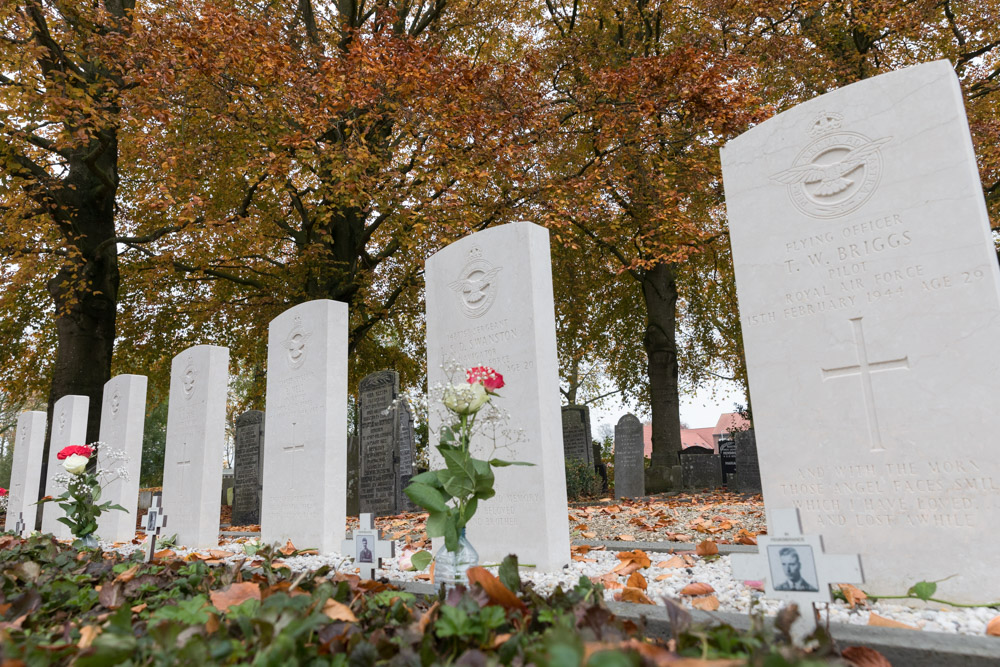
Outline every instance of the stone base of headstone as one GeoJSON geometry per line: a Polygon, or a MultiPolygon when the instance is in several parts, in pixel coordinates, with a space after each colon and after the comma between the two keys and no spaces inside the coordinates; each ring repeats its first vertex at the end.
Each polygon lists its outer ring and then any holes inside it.
{"type": "Polygon", "coordinates": [[[645,484],[645,490],[646,494],[652,494],[678,490],[681,488],[680,483],[680,475],[674,473],[674,469],[680,467],[669,465],[658,465],[654,464],[644,470],[645,484]]]}

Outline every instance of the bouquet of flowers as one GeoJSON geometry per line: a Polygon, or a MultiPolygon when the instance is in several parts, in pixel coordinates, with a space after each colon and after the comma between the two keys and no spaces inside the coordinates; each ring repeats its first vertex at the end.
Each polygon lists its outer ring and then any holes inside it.
{"type": "Polygon", "coordinates": [[[6,513],[8,506],[8,491],[6,488],[0,487],[0,512],[6,513]]]}
{"type": "Polygon", "coordinates": [[[505,385],[503,376],[491,368],[481,366],[466,370],[466,383],[452,383],[445,387],[443,393],[443,404],[455,417],[453,422],[442,427],[438,449],[447,467],[441,470],[433,470],[414,476],[404,492],[416,504],[429,513],[425,528],[429,537],[445,537],[445,550],[457,553],[462,532],[477,510],[479,501],[495,496],[493,468],[514,465],[532,465],[528,463],[507,461],[496,458],[485,460],[474,458],[469,451],[477,415],[505,385]]]}
{"type": "MultiPolygon", "coordinates": [[[[103,487],[120,477],[127,479],[128,473],[124,466],[113,472],[103,471],[88,472],[87,468],[92,458],[96,457],[97,449],[102,443],[98,442],[91,445],[73,445],[63,448],[57,455],[65,471],[55,476],[55,481],[65,486],[67,490],[58,497],[47,496],[39,502],[57,502],[66,514],[57,520],[68,526],[75,537],[82,539],[92,536],[97,529],[97,519],[103,512],[111,510],[127,511],[125,508],[111,502],[99,503],[103,487]],[[102,487],[102,477],[105,481],[102,487]]],[[[127,459],[126,454],[112,449],[108,454],[111,459],[127,459]]]]}

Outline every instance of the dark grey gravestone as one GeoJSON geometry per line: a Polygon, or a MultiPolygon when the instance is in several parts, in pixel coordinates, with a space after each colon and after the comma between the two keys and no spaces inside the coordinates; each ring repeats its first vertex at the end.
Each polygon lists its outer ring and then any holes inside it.
{"type": "Polygon", "coordinates": [[[737,477],[737,490],[741,493],[761,493],[762,489],[758,457],[754,431],[752,429],[735,433],[737,477]]]}
{"type": "Polygon", "coordinates": [[[379,516],[396,514],[398,456],[395,445],[396,427],[396,415],[392,405],[398,394],[398,375],[395,371],[385,370],[368,375],[359,382],[360,434],[360,475],[359,488],[360,512],[379,516]]]}
{"type": "Polygon", "coordinates": [[[347,462],[347,485],[346,514],[349,516],[360,516],[359,481],[360,483],[360,441],[359,436],[355,435],[348,438],[347,462]]]}
{"type": "Polygon", "coordinates": [[[231,525],[243,526],[260,523],[263,469],[263,457],[265,412],[257,410],[250,410],[238,416],[235,423],[234,478],[233,505],[231,519],[231,525]]]}
{"type": "Polygon", "coordinates": [[[397,411],[397,430],[396,439],[399,456],[397,494],[397,508],[401,511],[417,511],[418,509],[403,492],[414,474],[415,466],[415,452],[414,421],[412,413],[405,399],[400,399],[397,411]]]}
{"type": "Polygon", "coordinates": [[[585,406],[563,406],[562,411],[562,423],[564,454],[566,460],[575,459],[589,465],[593,465],[592,450],[592,443],[589,414],[589,409],[585,406]]]}
{"type": "Polygon", "coordinates": [[[736,442],[732,439],[722,439],[718,443],[722,474],[723,484],[730,489],[734,487],[736,472],[737,474],[736,455],[736,442]]]}
{"type": "Polygon", "coordinates": [[[720,457],[714,453],[712,449],[699,447],[690,447],[680,451],[682,483],[685,488],[717,488],[722,486],[722,473],[720,457]]]}
{"type": "Polygon", "coordinates": [[[614,438],[615,446],[614,462],[615,470],[615,499],[624,497],[635,498],[645,496],[643,426],[636,416],[627,413],[619,421],[615,427],[615,434],[614,438]]]}
{"type": "Polygon", "coordinates": [[[221,504],[229,506],[233,505],[234,486],[235,488],[234,470],[231,468],[224,468],[222,478],[221,504]]]}

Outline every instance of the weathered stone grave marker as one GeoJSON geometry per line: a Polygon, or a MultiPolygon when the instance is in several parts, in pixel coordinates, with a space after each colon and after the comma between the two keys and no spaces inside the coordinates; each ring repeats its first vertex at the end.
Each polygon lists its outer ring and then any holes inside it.
{"type": "Polygon", "coordinates": [[[735,480],[737,472],[737,465],[736,444],[735,440],[731,436],[720,440],[718,444],[723,485],[731,489],[735,487],[735,480]]]}
{"type": "Polygon", "coordinates": [[[398,423],[394,402],[399,392],[399,376],[394,370],[384,370],[369,374],[359,382],[360,438],[360,472],[359,487],[360,511],[378,516],[395,514],[398,510],[398,455],[396,438],[398,423]]]}
{"type": "Polygon", "coordinates": [[[959,82],[949,62],[938,61],[870,78],[804,103],[765,122],[729,143],[722,154],[729,222],[765,503],[769,507],[798,507],[806,530],[820,532],[839,550],[861,552],[869,585],[878,592],[904,594],[913,582],[942,580],[955,572],[954,563],[963,562],[961,575],[940,582],[940,596],[965,604],[1000,599],[1000,582],[989,559],[968,559],[968,554],[1000,549],[991,529],[1000,503],[1000,460],[994,452],[1000,416],[990,401],[1000,390],[1000,275],[959,82]]]}
{"type": "Polygon", "coordinates": [[[636,416],[627,414],[620,418],[615,428],[614,439],[614,446],[615,498],[638,498],[645,495],[643,426],[636,416]]]}
{"type": "Polygon", "coordinates": [[[419,509],[403,492],[415,473],[415,445],[414,418],[406,399],[399,399],[397,410],[398,421],[396,439],[399,456],[396,509],[400,511],[412,512],[419,509]]]}
{"type": "Polygon", "coordinates": [[[765,580],[765,596],[798,603],[803,627],[797,634],[803,636],[809,634],[816,629],[818,612],[815,607],[816,602],[830,602],[830,584],[859,584],[864,582],[859,555],[836,555],[824,553],[822,536],[802,534],[798,509],[769,510],[768,535],[758,536],[758,554],[734,554],[730,555],[733,574],[739,579],[765,580]]]}
{"type": "Polygon", "coordinates": [[[355,564],[360,570],[361,579],[373,579],[375,569],[382,567],[382,559],[387,559],[395,556],[395,542],[391,540],[381,540],[381,532],[375,528],[372,513],[362,513],[359,518],[359,527],[353,533],[352,539],[343,539],[341,550],[343,554],[353,554],[355,564]]]}
{"type": "Polygon", "coordinates": [[[155,553],[156,538],[160,535],[160,531],[166,526],[167,517],[164,513],[160,504],[161,498],[161,494],[155,494],[151,505],[148,510],[147,514],[142,518],[142,524],[147,537],[147,544],[144,558],[144,562],[151,562],[155,553]]]}
{"type": "Polygon", "coordinates": [[[561,407],[563,444],[566,461],[576,460],[591,466],[593,465],[591,430],[589,410],[587,406],[571,405],[561,407]]]}
{"type": "Polygon", "coordinates": [[[712,489],[722,487],[722,472],[720,456],[714,453],[712,449],[694,446],[683,449],[679,454],[681,465],[682,484],[685,488],[694,489],[708,488],[712,489]]]}
{"type": "Polygon", "coordinates": [[[264,452],[265,412],[257,410],[248,410],[237,417],[235,421],[234,476],[233,504],[231,523],[237,526],[255,525],[260,523],[264,452]]]}
{"type": "Polygon", "coordinates": [[[735,433],[737,478],[737,490],[741,493],[749,493],[756,494],[761,493],[761,478],[754,429],[749,429],[735,433]]]}
{"type": "Polygon", "coordinates": [[[38,499],[43,457],[46,416],[44,411],[24,411],[18,417],[15,435],[15,442],[12,462],[5,530],[10,530],[14,527],[13,516],[19,516],[33,531],[36,524],[37,509],[36,500],[38,499]]]}
{"type": "Polygon", "coordinates": [[[187,547],[214,547],[218,545],[228,383],[229,348],[209,345],[198,345],[189,348],[175,356],[172,362],[164,462],[162,503],[172,508],[172,530],[176,531],[178,544],[187,547]]]}
{"type": "MultiPolygon", "coordinates": [[[[432,387],[450,381],[442,365],[456,363],[463,367],[490,366],[505,377],[506,386],[496,404],[516,420],[515,433],[498,433],[496,457],[535,463],[532,467],[512,466],[496,470],[495,497],[480,503],[477,514],[467,527],[468,537],[484,562],[498,562],[513,552],[542,571],[556,570],[569,562],[569,532],[560,415],[554,311],[548,231],[531,223],[512,223],[473,234],[443,249],[426,261],[428,385],[432,387]]],[[[481,459],[489,456],[495,444],[486,433],[473,441],[473,450],[481,459]]],[[[431,405],[429,411],[431,433],[439,432],[443,407],[431,405]]],[[[433,459],[432,468],[441,465],[440,459],[433,459]]]]}
{"type": "Polygon", "coordinates": [[[126,508],[127,512],[117,511],[104,512],[98,519],[97,534],[106,541],[115,542],[131,541],[135,536],[135,523],[141,465],[147,383],[146,376],[122,374],[113,378],[104,385],[99,440],[106,445],[98,450],[98,467],[102,470],[110,471],[124,468],[128,476],[122,477],[114,474],[113,479],[102,490],[102,501],[110,501],[126,508]],[[124,453],[127,458],[123,461],[110,458],[110,448],[124,453]]]}
{"type": "Polygon", "coordinates": [[[317,548],[322,552],[337,551],[344,537],[346,514],[347,335],[348,313],[346,304],[329,300],[314,300],[293,307],[272,320],[269,328],[263,493],[261,513],[262,542],[283,544],[289,539],[299,548],[317,548]]]}
{"type": "MultiPolygon", "coordinates": [[[[50,438],[47,475],[45,495],[57,497],[66,491],[66,487],[55,482],[54,477],[61,473],[66,473],[61,461],[56,456],[65,446],[86,444],[86,432],[88,419],[89,397],[68,394],[57,401],[53,409],[53,422],[50,438]]],[[[70,528],[58,520],[66,515],[63,509],[55,502],[47,502],[43,506],[41,531],[62,539],[69,539],[73,536],[70,528]]]]}

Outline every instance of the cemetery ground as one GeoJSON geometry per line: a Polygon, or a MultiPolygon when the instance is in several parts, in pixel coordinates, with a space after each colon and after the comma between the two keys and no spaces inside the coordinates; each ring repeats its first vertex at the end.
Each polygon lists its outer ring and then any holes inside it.
{"type": "MultiPolygon", "coordinates": [[[[189,550],[165,540],[151,563],[141,563],[143,531],[130,543],[102,543],[103,551],[82,551],[43,535],[24,540],[8,535],[0,537],[0,657],[12,664],[116,664],[128,658],[135,664],[210,663],[291,664],[318,660],[323,664],[372,664],[383,660],[410,664],[457,661],[551,664],[666,664],[689,665],[788,664],[890,665],[872,649],[824,640],[810,656],[775,640],[781,632],[759,625],[733,623],[734,618],[778,612],[779,603],[763,598],[758,583],[733,581],[728,562],[730,550],[753,550],[757,537],[767,533],[762,498],[718,491],[655,495],[637,501],[605,497],[569,505],[573,562],[559,574],[533,573],[530,564],[489,564],[471,573],[472,591],[438,600],[428,571],[403,570],[413,550],[432,548],[424,530],[424,513],[406,513],[375,520],[384,538],[396,541],[397,555],[376,572],[376,580],[362,580],[351,558],[287,544],[279,548],[262,544],[254,526],[226,526],[229,508],[224,505],[218,549],[189,550]],[[713,626],[690,625],[689,613],[703,622],[698,610],[711,612],[713,626]]],[[[941,604],[921,604],[918,609],[866,598],[859,588],[844,585],[830,608],[830,622],[906,629],[915,636],[947,632],[981,636],[1000,632],[1000,618],[992,608],[958,610],[941,604]]],[[[359,525],[354,517],[348,519],[349,532],[359,525]]]]}

